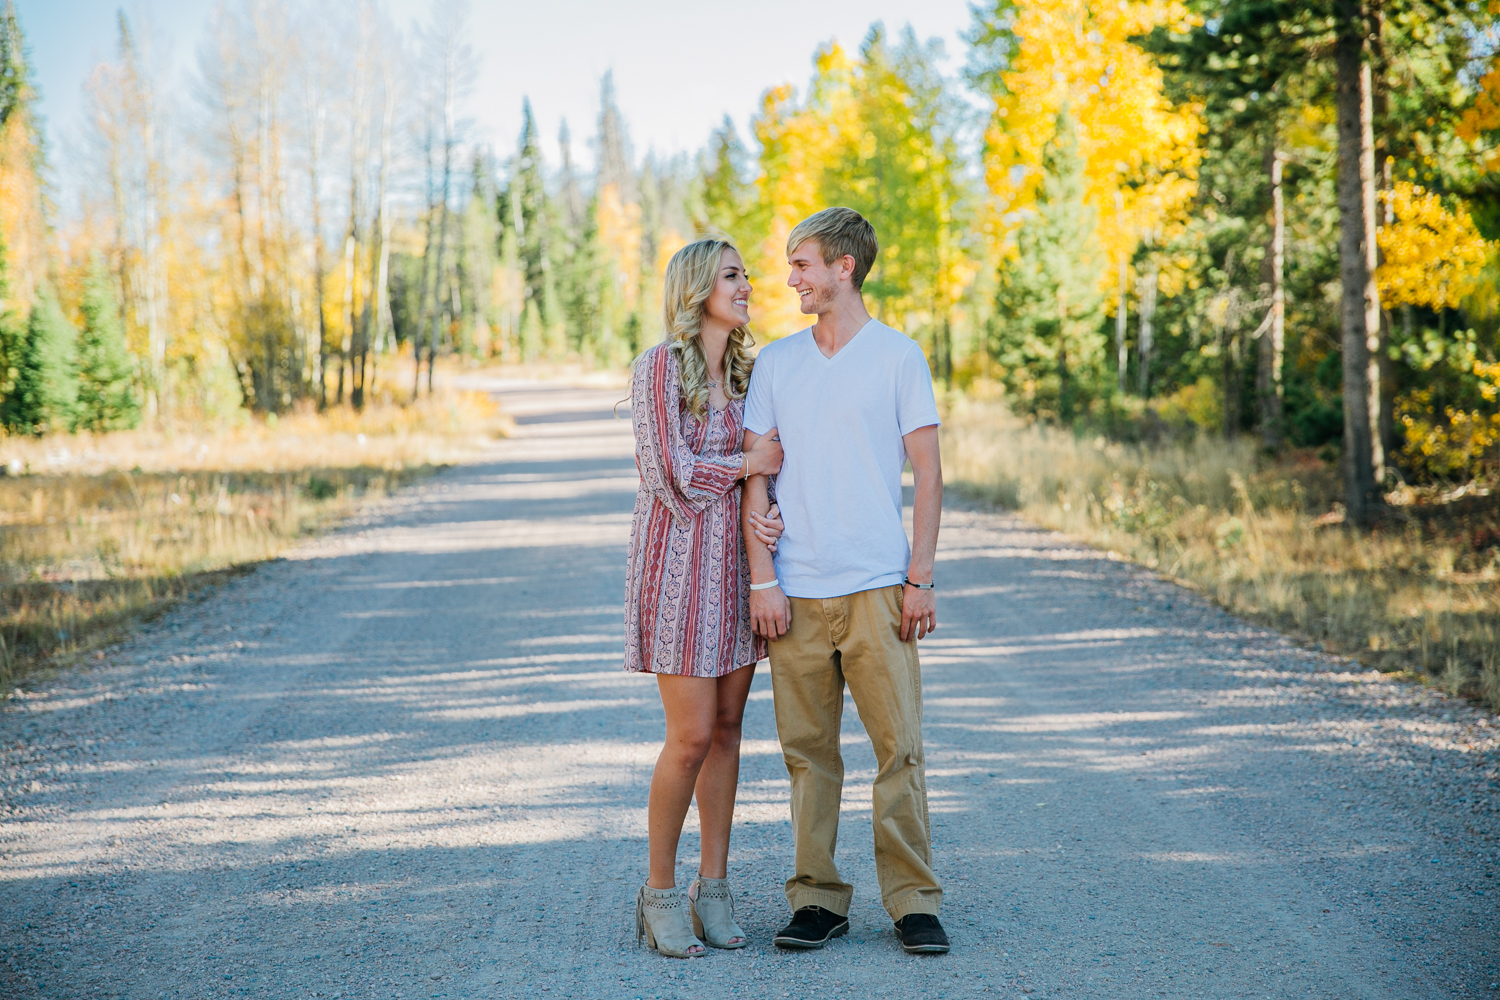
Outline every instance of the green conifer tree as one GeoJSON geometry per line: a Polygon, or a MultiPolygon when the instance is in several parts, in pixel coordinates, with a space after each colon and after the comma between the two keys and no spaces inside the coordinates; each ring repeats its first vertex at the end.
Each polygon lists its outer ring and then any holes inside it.
{"type": "Polygon", "coordinates": [[[84,286],[81,306],[84,322],[77,348],[77,401],[73,428],[95,431],[104,431],[133,428],[139,423],[140,407],[134,391],[124,329],[113,284],[101,259],[97,257],[92,261],[84,286]]]}
{"type": "Polygon", "coordinates": [[[26,42],[21,30],[13,0],[7,0],[0,10],[0,125],[7,123],[13,113],[24,108],[33,93],[29,85],[29,71],[26,60],[26,42]]]}
{"type": "Polygon", "coordinates": [[[561,165],[558,181],[557,211],[553,214],[554,234],[550,244],[553,249],[555,288],[565,332],[564,347],[570,354],[606,362],[600,337],[603,288],[603,269],[598,238],[597,199],[585,200],[572,160],[570,133],[564,121],[559,134],[561,165]]]}
{"type": "Polygon", "coordinates": [[[1105,340],[1102,328],[1104,299],[1099,289],[1104,259],[1097,241],[1095,211],[1085,203],[1084,163],[1078,151],[1075,123],[1065,107],[1058,117],[1055,135],[1048,145],[1042,161],[1043,176],[1033,216],[1022,225],[1017,236],[1017,255],[1001,271],[997,296],[994,356],[1008,372],[1007,379],[1034,412],[1049,412],[1063,420],[1070,419],[1100,382],[1105,340]]]}
{"type": "Polygon", "coordinates": [[[700,209],[694,221],[701,230],[719,229],[737,239],[749,239],[749,235],[741,235],[739,231],[751,210],[754,199],[754,185],[747,179],[749,154],[738,135],[732,119],[726,115],[721,126],[712,135],[702,171],[700,209]]]}
{"type": "MultiPolygon", "coordinates": [[[[0,425],[7,427],[15,426],[12,420],[18,402],[16,398],[16,388],[19,377],[20,358],[25,346],[25,329],[10,309],[0,309],[0,425]]],[[[10,298],[10,287],[7,248],[2,232],[0,235],[0,302],[10,298]]]]}
{"type": "Polygon", "coordinates": [[[45,286],[39,290],[16,364],[17,372],[14,390],[6,401],[4,423],[13,430],[35,434],[71,429],[74,421],[78,396],[78,372],[75,352],[77,332],[63,313],[54,292],[45,286]]]}
{"type": "Polygon", "coordinates": [[[518,246],[525,272],[527,302],[535,303],[542,324],[549,324],[554,318],[551,312],[551,256],[549,252],[552,206],[546,190],[544,158],[538,130],[530,104],[527,100],[523,105],[523,126],[518,151],[512,170],[511,183],[516,188],[519,219],[514,220],[518,246]]]}

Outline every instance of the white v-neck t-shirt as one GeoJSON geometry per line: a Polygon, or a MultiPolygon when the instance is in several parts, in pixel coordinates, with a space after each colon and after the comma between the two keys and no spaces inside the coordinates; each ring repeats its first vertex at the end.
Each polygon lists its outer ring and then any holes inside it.
{"type": "Polygon", "coordinates": [[[903,436],[920,428],[939,424],[929,367],[919,345],[909,337],[873,319],[830,359],[821,353],[809,328],[763,347],[756,359],[745,405],[745,428],[760,435],[776,427],[786,457],[774,487],[785,528],[774,557],[777,576],[788,597],[829,598],[903,582],[910,558],[910,547],[902,521],[901,475],[906,462],[903,436]]]}

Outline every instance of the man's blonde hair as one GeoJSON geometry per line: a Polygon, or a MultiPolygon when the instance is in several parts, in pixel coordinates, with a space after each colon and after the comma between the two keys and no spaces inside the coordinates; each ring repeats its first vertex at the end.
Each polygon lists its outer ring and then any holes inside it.
{"type": "Polygon", "coordinates": [[[799,223],[788,236],[787,257],[791,256],[800,244],[809,239],[817,240],[824,264],[831,265],[844,256],[853,256],[855,263],[851,281],[856,291],[860,290],[877,257],[878,241],[872,225],[859,213],[847,207],[832,207],[818,212],[799,223]]]}

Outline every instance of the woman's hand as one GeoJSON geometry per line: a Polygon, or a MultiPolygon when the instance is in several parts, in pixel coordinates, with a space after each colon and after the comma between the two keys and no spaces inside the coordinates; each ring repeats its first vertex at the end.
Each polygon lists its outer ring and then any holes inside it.
{"type": "Polygon", "coordinates": [[[769,550],[774,553],[777,548],[777,541],[784,531],[784,524],[781,518],[778,505],[773,503],[765,516],[753,510],[749,512],[749,516],[755,536],[769,550]]]}
{"type": "Polygon", "coordinates": [[[747,475],[774,475],[779,472],[783,461],[783,452],[780,444],[777,430],[773,428],[756,440],[749,452],[745,452],[747,475]]]}

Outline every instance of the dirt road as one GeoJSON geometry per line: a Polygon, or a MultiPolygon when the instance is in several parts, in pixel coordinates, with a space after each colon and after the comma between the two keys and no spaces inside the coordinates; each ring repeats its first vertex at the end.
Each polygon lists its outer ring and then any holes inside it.
{"type": "MultiPolygon", "coordinates": [[[[494,382],[521,425],[516,439],[374,509],[366,519],[169,614],[103,660],[0,705],[0,998],[973,997],[1499,997],[1500,740],[1492,718],[1237,622],[1182,591],[1006,515],[950,504],[939,559],[941,629],[922,646],[935,851],[954,951],[941,959],[903,956],[877,899],[867,818],[873,758],[850,704],[843,735],[850,764],[840,855],[857,890],[851,934],[819,954],[778,954],[768,940],[786,914],[781,888],[790,855],[786,779],[775,738],[768,674],[757,676],[748,715],[742,793],[731,866],[752,948],[686,963],[663,960],[631,945],[633,893],[644,877],[644,801],[662,718],[652,681],[620,672],[622,567],[635,480],[628,423],[609,416],[617,392],[494,382]]],[[[697,840],[686,837],[681,879],[691,878],[697,840]]]]}

